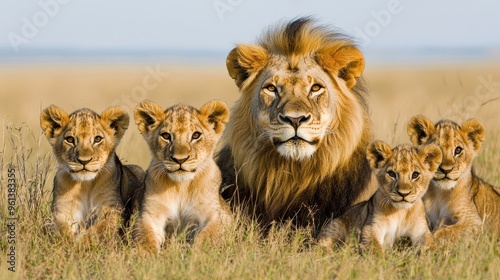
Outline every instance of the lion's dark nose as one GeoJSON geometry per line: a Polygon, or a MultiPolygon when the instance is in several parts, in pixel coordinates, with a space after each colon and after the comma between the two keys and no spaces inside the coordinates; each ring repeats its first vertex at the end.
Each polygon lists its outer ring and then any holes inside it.
{"type": "Polygon", "coordinates": [[[86,159],[77,158],[77,161],[81,164],[85,166],[87,164],[92,160],[92,158],[86,159]]]}
{"type": "Polygon", "coordinates": [[[400,196],[404,198],[410,194],[411,194],[411,190],[397,190],[397,192],[400,196]]]}
{"type": "Polygon", "coordinates": [[[453,169],[453,167],[448,169],[446,169],[440,166],[439,169],[442,173],[446,175],[450,173],[453,169]]]}
{"type": "Polygon", "coordinates": [[[305,116],[292,117],[290,116],[284,116],[280,114],[279,116],[279,120],[283,123],[285,123],[289,124],[296,129],[301,125],[306,122],[307,122],[311,119],[311,115],[305,116]]]}
{"type": "Polygon", "coordinates": [[[180,165],[187,161],[189,158],[189,156],[188,156],[184,158],[177,158],[174,156],[170,157],[172,158],[172,160],[180,165]]]}

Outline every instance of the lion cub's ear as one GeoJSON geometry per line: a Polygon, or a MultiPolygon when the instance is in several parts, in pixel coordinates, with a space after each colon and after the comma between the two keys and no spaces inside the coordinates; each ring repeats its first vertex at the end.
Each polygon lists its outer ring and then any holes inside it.
{"type": "Polygon", "coordinates": [[[426,143],[435,131],[435,127],[433,123],[429,119],[422,115],[417,115],[410,119],[407,129],[408,134],[411,140],[414,145],[422,145],[426,143]]]}
{"type": "Polygon", "coordinates": [[[485,138],[485,128],[483,124],[479,121],[474,119],[470,119],[468,120],[462,124],[461,129],[468,139],[473,143],[473,147],[475,152],[478,152],[485,138]]]}
{"type": "Polygon", "coordinates": [[[56,139],[64,130],[69,120],[68,114],[58,107],[54,105],[50,105],[50,106],[44,109],[41,114],[40,119],[40,124],[43,131],[46,136],[51,144],[55,144],[56,139]]]}
{"type": "Polygon", "coordinates": [[[138,105],[135,110],[134,114],[135,122],[138,126],[139,131],[143,134],[146,134],[157,128],[159,124],[163,121],[164,117],[164,110],[157,104],[150,101],[144,101],[138,105]]]}
{"type": "Polygon", "coordinates": [[[365,66],[364,57],[361,51],[352,45],[340,46],[336,44],[331,46],[327,46],[320,50],[316,56],[316,61],[325,69],[337,75],[341,78],[346,81],[346,84],[349,89],[353,88],[356,84],[358,78],[362,75],[365,66]]]}
{"type": "Polygon", "coordinates": [[[442,161],[442,152],[440,147],[434,144],[429,144],[427,145],[422,146],[418,149],[419,151],[419,157],[424,160],[422,161],[426,164],[429,165],[429,171],[433,173],[437,170],[442,161]]]}
{"type": "Polygon", "coordinates": [[[103,124],[111,128],[115,131],[115,136],[118,140],[122,138],[125,132],[128,128],[130,120],[128,113],[124,109],[120,107],[111,107],[102,112],[100,118],[103,124]]]}
{"type": "Polygon", "coordinates": [[[228,55],[226,62],[226,66],[230,76],[235,80],[236,85],[240,88],[245,80],[254,74],[262,70],[266,65],[268,61],[268,54],[266,50],[262,47],[257,45],[239,45],[231,51],[228,55]]]}
{"type": "Polygon", "coordinates": [[[224,102],[220,101],[209,101],[201,107],[200,112],[201,116],[207,120],[209,124],[213,126],[214,131],[218,134],[222,132],[229,118],[229,110],[227,106],[224,102]]]}
{"type": "Polygon", "coordinates": [[[368,145],[366,155],[366,157],[372,169],[377,169],[383,166],[385,163],[390,157],[392,153],[392,150],[390,146],[384,142],[379,140],[376,140],[368,145]]]}

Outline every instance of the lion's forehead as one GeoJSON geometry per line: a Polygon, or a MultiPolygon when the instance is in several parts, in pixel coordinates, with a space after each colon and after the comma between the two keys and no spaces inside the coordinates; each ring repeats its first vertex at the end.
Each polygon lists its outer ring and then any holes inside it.
{"type": "Polygon", "coordinates": [[[418,159],[418,154],[417,150],[413,147],[409,145],[401,145],[394,149],[391,157],[389,161],[389,165],[392,166],[392,169],[402,174],[407,174],[412,172],[416,169],[419,169],[420,165],[418,159]]]}
{"type": "Polygon", "coordinates": [[[99,132],[104,130],[101,124],[99,115],[91,110],[87,109],[81,109],[74,112],[69,117],[68,127],[72,134],[79,137],[83,139],[91,137],[95,135],[99,132]]]}
{"type": "Polygon", "coordinates": [[[202,126],[200,121],[198,117],[198,113],[195,109],[188,106],[181,105],[165,111],[165,117],[164,124],[166,129],[172,133],[178,135],[182,135],[193,132],[198,128],[202,126]]]}
{"type": "Polygon", "coordinates": [[[325,79],[326,74],[319,65],[305,58],[295,65],[292,65],[290,61],[285,59],[278,60],[270,64],[267,70],[268,75],[266,75],[267,79],[270,79],[279,85],[292,86],[305,86],[309,84],[318,79],[325,79]]]}
{"type": "Polygon", "coordinates": [[[311,80],[312,79],[310,75],[306,75],[308,76],[306,77],[302,75],[282,75],[276,74],[273,79],[276,83],[281,84],[286,88],[303,87],[304,87],[308,84],[305,79],[307,79],[311,80]]]}
{"type": "Polygon", "coordinates": [[[434,133],[431,138],[430,142],[439,145],[442,149],[445,154],[451,152],[453,152],[456,146],[464,144],[465,140],[462,134],[458,125],[450,121],[446,122],[436,124],[436,129],[434,133]]]}

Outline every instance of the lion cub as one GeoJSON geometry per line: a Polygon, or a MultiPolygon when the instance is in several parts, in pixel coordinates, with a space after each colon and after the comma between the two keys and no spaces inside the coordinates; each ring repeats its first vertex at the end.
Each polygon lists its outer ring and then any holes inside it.
{"type": "Polygon", "coordinates": [[[418,144],[434,143],[441,147],[444,159],[430,184],[429,189],[424,197],[424,201],[432,229],[436,238],[453,241],[459,240],[462,236],[472,235],[483,226],[495,234],[500,234],[500,191],[484,181],[475,174],[472,164],[474,159],[477,155],[485,136],[485,129],[482,123],[473,119],[464,122],[461,126],[450,120],[442,120],[435,124],[421,114],[410,119],[408,126],[408,132],[413,143],[418,144]]]}
{"type": "Polygon", "coordinates": [[[366,156],[379,184],[378,190],[368,201],[355,205],[343,215],[333,220],[323,228],[318,237],[318,244],[331,251],[335,243],[344,242],[352,232],[361,237],[361,243],[362,249],[366,249],[373,245],[378,251],[390,247],[401,237],[409,237],[415,247],[422,245],[432,245],[433,239],[426,220],[424,205],[421,198],[424,194],[433,175],[441,162],[442,154],[438,146],[432,145],[417,147],[406,144],[391,149],[389,145],[381,141],[374,141],[368,147],[366,156]]]}
{"type": "Polygon", "coordinates": [[[146,174],[145,189],[141,199],[139,215],[135,230],[135,235],[142,248],[151,251],[159,251],[167,236],[183,232],[187,234],[188,239],[195,239],[195,243],[201,243],[206,239],[215,241],[224,228],[233,219],[228,207],[221,197],[219,191],[221,180],[221,173],[213,158],[214,149],[222,133],[229,116],[229,110],[225,103],[218,101],[212,101],[202,106],[200,110],[184,105],[178,105],[171,107],[164,111],[157,104],[145,101],[138,105],[135,111],[135,120],[141,133],[149,145],[152,155],[152,160],[146,174]]]}
{"type": "Polygon", "coordinates": [[[69,237],[84,237],[85,232],[108,233],[113,234],[120,228],[123,220],[127,220],[132,209],[132,198],[135,191],[139,189],[145,172],[140,167],[133,165],[122,165],[114,150],[128,127],[129,117],[126,111],[118,107],[109,108],[100,115],[88,109],[81,109],[74,112],[69,115],[58,107],[52,105],[43,110],[40,117],[41,128],[48,139],[51,145],[58,164],[58,170],[54,179],[52,212],[56,230],[69,237]]]}

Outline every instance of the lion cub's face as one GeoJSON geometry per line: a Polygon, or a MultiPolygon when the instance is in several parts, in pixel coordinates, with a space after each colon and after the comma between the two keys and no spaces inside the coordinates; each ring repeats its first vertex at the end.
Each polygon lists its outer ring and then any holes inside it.
{"type": "Polygon", "coordinates": [[[449,120],[442,120],[434,125],[430,120],[423,116],[419,115],[412,118],[408,125],[408,132],[411,138],[412,142],[418,145],[422,144],[431,143],[438,145],[441,149],[443,153],[443,160],[434,176],[434,181],[436,185],[443,189],[450,189],[455,186],[459,178],[465,173],[471,170],[472,163],[478,152],[485,137],[485,129],[483,124],[476,120],[472,119],[465,122],[460,126],[454,122],[449,120]]]}
{"type": "Polygon", "coordinates": [[[149,101],[144,101],[135,109],[135,119],[140,131],[148,143],[153,156],[154,168],[163,169],[172,181],[188,181],[193,179],[197,173],[201,171],[211,157],[229,116],[229,110],[224,102],[216,101],[210,101],[199,110],[190,106],[182,105],[176,105],[164,111],[156,104],[149,101]]]}
{"type": "Polygon", "coordinates": [[[439,147],[432,144],[419,147],[404,144],[391,149],[389,145],[381,141],[375,141],[368,146],[367,151],[367,158],[377,178],[379,184],[379,188],[384,194],[387,201],[397,208],[410,208],[416,200],[420,199],[425,193],[432,178],[442,159],[442,154],[439,147]]]}
{"type": "Polygon", "coordinates": [[[114,148],[122,137],[128,126],[129,122],[129,115],[122,109],[117,107],[113,107],[106,110],[100,115],[88,109],[81,109],[76,111],[69,115],[61,109],[52,105],[43,110],[40,118],[41,126],[52,147],[60,169],[71,174],[73,179],[79,181],[88,181],[94,179],[108,160],[109,156],[114,152],[114,148]]]}

